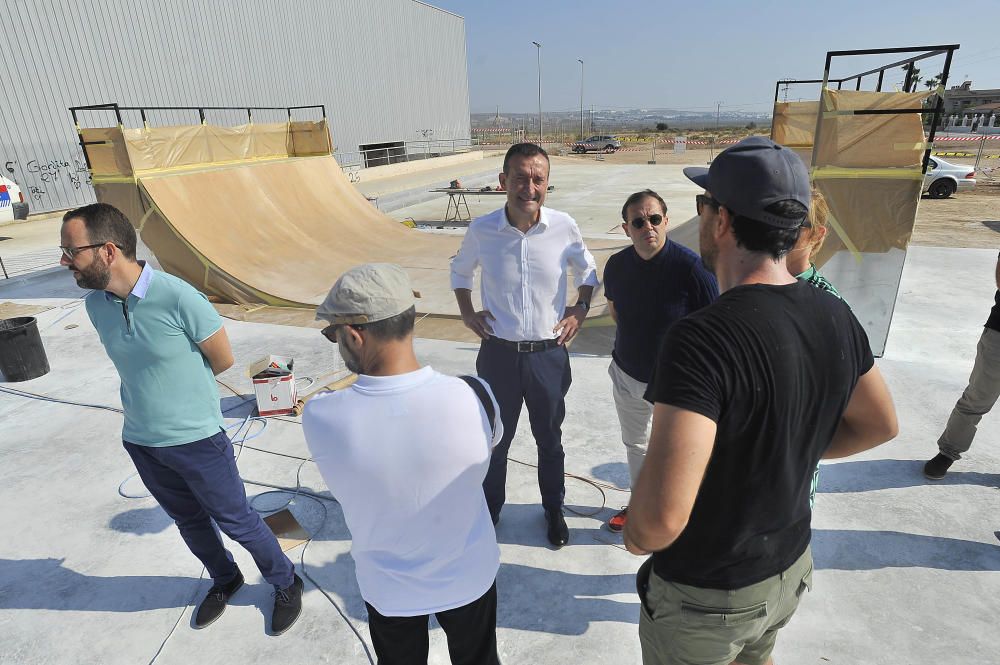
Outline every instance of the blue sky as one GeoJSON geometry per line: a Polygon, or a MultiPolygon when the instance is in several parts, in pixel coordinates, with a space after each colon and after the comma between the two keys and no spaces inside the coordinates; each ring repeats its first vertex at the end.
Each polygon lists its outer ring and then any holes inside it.
{"type": "MultiPolygon", "coordinates": [[[[580,57],[585,61],[584,102],[602,108],[642,108],[661,107],[714,110],[718,100],[724,108],[769,111],[775,83],[778,78],[820,78],[826,51],[956,43],[962,44],[954,59],[948,86],[970,77],[976,88],[1000,88],[1000,3],[996,0],[918,1],[842,0],[822,3],[809,0],[662,2],[651,0],[624,2],[522,0],[491,2],[483,0],[429,0],[432,4],[465,17],[471,111],[493,112],[499,104],[502,112],[529,112],[537,109],[536,41],[541,42],[542,106],[545,111],[577,109],[580,102],[580,57]]],[[[875,59],[845,58],[839,74],[847,75],[900,59],[892,55],[875,59]]],[[[944,56],[924,64],[922,74],[937,74],[944,56]]],[[[815,94],[803,88],[790,90],[788,99],[815,94]]]]}

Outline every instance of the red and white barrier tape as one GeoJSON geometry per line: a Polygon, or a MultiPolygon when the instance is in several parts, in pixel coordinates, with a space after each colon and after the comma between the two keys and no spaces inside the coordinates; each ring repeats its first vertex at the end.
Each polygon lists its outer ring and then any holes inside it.
{"type": "MultiPolygon", "coordinates": [[[[969,135],[960,137],[950,136],[944,137],[936,136],[934,142],[970,142],[983,140],[983,135],[969,135]]],[[[1000,141],[1000,135],[989,135],[985,136],[985,141],[1000,141]]]]}

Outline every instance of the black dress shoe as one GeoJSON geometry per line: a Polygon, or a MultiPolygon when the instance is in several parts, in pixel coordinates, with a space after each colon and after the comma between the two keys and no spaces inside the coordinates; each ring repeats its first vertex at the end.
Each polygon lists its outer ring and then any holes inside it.
{"type": "Polygon", "coordinates": [[[302,603],[303,580],[295,573],[293,584],[285,589],[276,589],[274,594],[275,600],[271,624],[271,631],[273,635],[280,635],[289,629],[296,621],[300,615],[302,603]]]}
{"type": "Polygon", "coordinates": [[[546,510],[545,515],[547,526],[547,535],[549,542],[557,548],[560,548],[568,543],[569,535],[568,528],[561,510],[559,512],[546,510]]]}
{"type": "Polygon", "coordinates": [[[244,585],[244,577],[237,567],[237,575],[232,581],[225,585],[213,584],[196,611],[194,622],[194,627],[199,629],[208,626],[219,618],[224,611],[230,597],[244,585]]]}

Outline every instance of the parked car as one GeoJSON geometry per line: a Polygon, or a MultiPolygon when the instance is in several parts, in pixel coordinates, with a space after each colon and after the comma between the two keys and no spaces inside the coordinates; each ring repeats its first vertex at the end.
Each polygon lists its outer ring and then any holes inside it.
{"type": "Polygon", "coordinates": [[[573,151],[577,153],[585,153],[589,151],[602,151],[608,153],[613,152],[621,148],[621,142],[613,136],[605,135],[596,135],[590,137],[583,141],[575,142],[572,146],[573,151]]]}
{"type": "Polygon", "coordinates": [[[29,206],[19,186],[11,180],[0,175],[0,223],[26,219],[29,211],[29,206]]]}
{"type": "Polygon", "coordinates": [[[975,172],[972,167],[950,163],[938,157],[931,157],[928,161],[928,165],[923,184],[923,191],[929,194],[931,198],[939,199],[949,197],[957,191],[965,191],[973,189],[976,185],[975,172]]]}

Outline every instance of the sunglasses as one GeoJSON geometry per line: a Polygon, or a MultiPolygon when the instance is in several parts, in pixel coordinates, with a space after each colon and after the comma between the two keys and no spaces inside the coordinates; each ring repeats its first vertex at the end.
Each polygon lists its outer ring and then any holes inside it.
{"type": "MultiPolygon", "coordinates": [[[[88,249],[103,247],[108,242],[103,242],[89,245],[75,247],[69,246],[58,246],[62,253],[68,260],[72,261],[79,252],[88,249]]],[[[114,246],[121,250],[122,248],[116,244],[114,246]]]]}
{"type": "Polygon", "coordinates": [[[705,195],[700,194],[696,196],[696,204],[697,214],[701,214],[704,206],[707,205],[717,210],[720,208],[721,204],[717,201],[710,197],[705,195]]]}
{"type": "Polygon", "coordinates": [[[653,214],[648,217],[642,217],[642,216],[634,218],[631,222],[632,226],[636,229],[641,229],[644,227],[647,220],[653,227],[659,226],[663,220],[663,216],[659,214],[653,214]]]}
{"type": "Polygon", "coordinates": [[[321,330],[321,334],[329,341],[336,344],[337,342],[337,338],[336,334],[338,329],[342,327],[347,326],[357,330],[362,330],[363,326],[359,324],[331,324],[321,330]]]}

